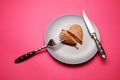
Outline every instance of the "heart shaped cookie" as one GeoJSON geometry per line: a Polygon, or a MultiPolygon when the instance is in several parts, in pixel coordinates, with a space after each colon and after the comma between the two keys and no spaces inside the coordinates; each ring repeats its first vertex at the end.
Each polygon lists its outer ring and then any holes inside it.
{"type": "Polygon", "coordinates": [[[70,26],[69,30],[66,30],[62,29],[62,33],[61,31],[60,36],[64,39],[66,39],[62,42],[69,45],[76,45],[77,43],[77,42],[81,44],[82,46],[83,40],[82,42],[83,38],[83,31],[80,25],[76,24],[74,24],[70,26]]]}
{"type": "Polygon", "coordinates": [[[83,31],[80,25],[76,24],[72,25],[71,25],[69,29],[69,33],[70,32],[69,34],[79,43],[82,44],[83,36],[83,31]],[[72,34],[71,35],[71,33],[72,33],[72,34]]]}

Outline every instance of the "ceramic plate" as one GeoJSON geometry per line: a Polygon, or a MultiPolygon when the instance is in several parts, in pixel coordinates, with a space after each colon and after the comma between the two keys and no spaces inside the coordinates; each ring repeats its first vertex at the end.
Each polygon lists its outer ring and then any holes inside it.
{"type": "MultiPolygon", "coordinates": [[[[94,41],[91,37],[89,33],[83,20],[82,16],[71,14],[67,14],[69,15],[65,15],[57,18],[52,22],[51,23],[48,27],[45,35],[45,43],[47,44],[50,39],[58,37],[60,32],[61,32],[62,29],[68,30],[70,26],[74,24],[78,24],[82,27],[83,33],[83,43],[82,45],[78,44],[77,47],[78,45],[79,49],[77,49],[71,46],[60,43],[57,45],[56,46],[47,48],[47,49],[51,56],[52,56],[59,61],[67,64],[80,64],[85,62],[89,60],[96,54],[97,50],[97,49],[96,45],[94,41]]],[[[97,34],[98,39],[100,40],[100,35],[98,30],[96,26],[91,22],[97,34]]]]}

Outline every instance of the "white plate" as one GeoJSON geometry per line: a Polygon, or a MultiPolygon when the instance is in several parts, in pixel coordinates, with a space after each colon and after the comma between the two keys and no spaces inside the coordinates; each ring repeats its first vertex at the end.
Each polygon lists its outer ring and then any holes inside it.
{"type": "MultiPolygon", "coordinates": [[[[59,61],[67,64],[78,64],[83,63],[89,60],[96,54],[97,50],[97,49],[96,45],[94,41],[91,37],[90,34],[89,34],[84,22],[82,17],[78,15],[70,14],[68,15],[66,15],[59,17],[56,19],[49,25],[45,35],[45,43],[47,44],[50,39],[58,37],[60,32],[61,32],[62,29],[64,29],[68,30],[70,26],[70,25],[74,24],[78,24],[82,27],[83,31],[83,45],[78,45],[79,47],[79,49],[77,49],[75,48],[61,43],[52,48],[47,48],[47,49],[52,56],[59,61]]],[[[92,23],[95,30],[97,34],[99,41],[100,39],[100,35],[97,28],[96,27],[93,23],[92,23]]]]}

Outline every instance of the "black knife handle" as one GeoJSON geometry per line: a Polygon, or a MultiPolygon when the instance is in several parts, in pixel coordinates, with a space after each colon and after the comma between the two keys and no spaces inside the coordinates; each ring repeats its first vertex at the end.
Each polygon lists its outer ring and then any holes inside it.
{"type": "Polygon", "coordinates": [[[103,59],[106,59],[106,55],[104,50],[102,46],[95,33],[92,35],[92,36],[95,42],[99,52],[100,52],[101,55],[103,59]]]}

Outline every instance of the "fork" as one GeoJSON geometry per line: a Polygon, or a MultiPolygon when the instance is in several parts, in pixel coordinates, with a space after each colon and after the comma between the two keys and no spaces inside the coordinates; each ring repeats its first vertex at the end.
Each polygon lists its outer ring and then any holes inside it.
{"type": "Polygon", "coordinates": [[[15,63],[19,63],[24,61],[30,58],[35,55],[35,54],[43,49],[48,47],[52,47],[59,43],[64,41],[64,38],[62,36],[58,36],[60,37],[54,38],[49,40],[47,44],[35,50],[29,52],[21,56],[16,59],[15,58],[15,63]]]}

